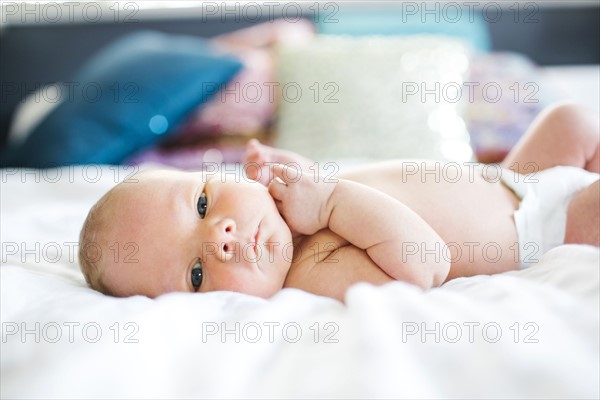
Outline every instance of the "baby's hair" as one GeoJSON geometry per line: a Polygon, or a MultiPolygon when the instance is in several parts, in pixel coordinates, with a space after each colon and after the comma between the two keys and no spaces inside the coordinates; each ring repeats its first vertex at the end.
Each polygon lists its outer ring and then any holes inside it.
{"type": "Polygon", "coordinates": [[[105,284],[103,280],[103,272],[99,265],[102,260],[103,247],[101,243],[100,237],[107,227],[109,220],[110,203],[115,195],[116,190],[119,185],[117,185],[102,196],[91,208],[87,216],[80,233],[79,242],[79,249],[78,253],[80,268],[89,287],[106,295],[114,295],[110,289],[105,284]],[[101,251],[98,257],[89,257],[88,250],[92,247],[101,251]]]}

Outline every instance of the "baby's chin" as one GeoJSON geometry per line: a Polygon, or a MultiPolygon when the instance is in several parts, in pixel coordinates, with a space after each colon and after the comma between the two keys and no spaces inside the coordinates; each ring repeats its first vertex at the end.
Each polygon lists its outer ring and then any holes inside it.
{"type": "Polygon", "coordinates": [[[284,288],[284,284],[288,273],[291,266],[291,261],[282,266],[282,270],[278,271],[280,276],[274,277],[268,281],[264,283],[260,288],[258,287],[255,288],[253,295],[263,298],[267,299],[272,297],[278,293],[284,288]]]}

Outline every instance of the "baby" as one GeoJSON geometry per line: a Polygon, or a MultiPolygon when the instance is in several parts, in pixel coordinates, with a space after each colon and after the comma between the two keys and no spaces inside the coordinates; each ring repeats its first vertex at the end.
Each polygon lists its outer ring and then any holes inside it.
{"type": "Polygon", "coordinates": [[[561,104],[542,113],[500,167],[427,161],[388,161],[365,166],[334,176],[316,173],[312,162],[293,153],[268,147],[250,140],[244,160],[246,177],[227,173],[185,172],[174,170],[145,171],[114,187],[92,207],[80,235],[80,264],[90,287],[113,296],[144,295],[154,297],[170,292],[234,291],[267,298],[284,288],[291,287],[342,300],[346,289],[359,281],[380,285],[397,279],[425,288],[436,287],[453,278],[498,273],[528,266],[551,248],[564,243],[600,244],[599,128],[597,120],[575,105],[561,104]]]}

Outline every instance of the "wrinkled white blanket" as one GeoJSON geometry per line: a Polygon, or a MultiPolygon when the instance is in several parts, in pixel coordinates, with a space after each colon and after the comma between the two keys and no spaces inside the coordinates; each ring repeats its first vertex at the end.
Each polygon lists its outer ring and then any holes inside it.
{"type": "Polygon", "coordinates": [[[69,168],[39,172],[1,170],[1,227],[2,254],[0,314],[2,323],[1,398],[105,398],[118,397],[155,398],[253,397],[418,398],[599,398],[599,248],[572,245],[555,248],[530,269],[497,275],[457,279],[427,293],[399,281],[378,288],[362,283],[349,289],[345,304],[288,288],[269,300],[225,292],[202,294],[169,294],[154,300],[142,297],[123,299],[108,298],[85,287],[74,256],[78,232],[89,206],[126,171],[103,167],[97,182],[92,168],[69,168]]]}

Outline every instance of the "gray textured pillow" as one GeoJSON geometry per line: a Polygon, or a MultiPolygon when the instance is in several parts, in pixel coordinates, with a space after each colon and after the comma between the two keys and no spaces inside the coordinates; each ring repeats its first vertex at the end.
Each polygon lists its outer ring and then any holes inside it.
{"type": "Polygon", "coordinates": [[[441,36],[427,35],[398,37],[378,37],[320,36],[311,43],[299,46],[278,48],[278,71],[282,94],[279,116],[276,127],[276,145],[318,160],[328,160],[336,158],[363,158],[376,159],[399,158],[426,158],[459,161],[471,160],[473,154],[469,142],[469,137],[460,114],[463,102],[468,100],[468,89],[461,84],[468,71],[470,49],[462,41],[441,36]],[[422,89],[432,90],[430,94],[425,94],[422,89]],[[462,99],[455,99],[459,93],[462,99]]]}

